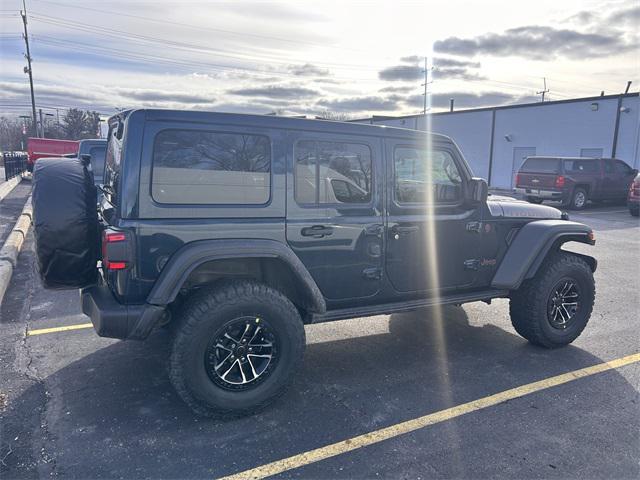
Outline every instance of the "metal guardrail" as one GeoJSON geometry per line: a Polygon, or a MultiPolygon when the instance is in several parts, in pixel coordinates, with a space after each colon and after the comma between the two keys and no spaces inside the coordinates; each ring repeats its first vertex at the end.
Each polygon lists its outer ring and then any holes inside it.
{"type": "Polygon", "coordinates": [[[14,177],[18,176],[27,171],[27,153],[11,152],[4,152],[2,156],[4,163],[5,176],[5,180],[8,180],[14,177]]]}

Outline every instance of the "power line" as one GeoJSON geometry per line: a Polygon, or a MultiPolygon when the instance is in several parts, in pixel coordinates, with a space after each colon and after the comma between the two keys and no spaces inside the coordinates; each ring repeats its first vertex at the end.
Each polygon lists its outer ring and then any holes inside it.
{"type": "MultiPolygon", "coordinates": [[[[254,60],[263,61],[267,58],[270,63],[279,63],[283,65],[290,65],[295,61],[307,63],[307,60],[293,59],[283,60],[273,60],[278,57],[269,56],[257,57],[254,55],[243,55],[224,53],[228,51],[213,48],[203,45],[184,42],[171,41],[166,39],[133,33],[102,26],[77,22],[71,20],[60,18],[38,13],[31,13],[30,19],[56,26],[61,26],[68,30],[69,26],[76,30],[85,31],[91,33],[95,33],[99,31],[105,35],[120,39],[127,38],[151,43],[155,43],[174,48],[201,53],[213,53],[220,56],[246,61],[247,60],[254,60]]],[[[347,69],[362,70],[378,70],[369,64],[330,63],[328,62],[314,62],[315,65],[338,67],[347,69]]]]}
{"type": "Polygon", "coordinates": [[[203,27],[186,23],[167,20],[163,20],[121,12],[117,12],[76,5],[72,5],[46,0],[34,0],[37,2],[46,3],[70,8],[79,9],[112,15],[119,17],[127,17],[155,23],[167,24],[189,28],[209,32],[213,31],[226,34],[244,37],[251,37],[261,39],[273,40],[295,44],[302,44],[327,48],[331,48],[343,50],[350,50],[361,53],[371,53],[364,50],[351,49],[337,45],[330,45],[323,43],[312,42],[296,39],[291,39],[245,32],[241,32],[222,29],[209,27],[203,27]]]}
{"type": "MultiPolygon", "coordinates": [[[[132,60],[146,62],[154,65],[161,64],[181,67],[191,72],[195,68],[200,68],[204,70],[239,73],[270,77],[275,77],[300,79],[301,77],[291,73],[277,71],[263,70],[255,68],[215,64],[197,61],[182,61],[145,53],[140,53],[132,51],[94,45],[80,45],[75,42],[55,38],[44,35],[36,35],[32,38],[39,44],[43,44],[67,49],[68,51],[70,46],[76,51],[111,57],[115,54],[117,60],[132,60]]],[[[377,80],[331,76],[326,78],[334,80],[344,80],[358,82],[377,82],[377,80]]]]}

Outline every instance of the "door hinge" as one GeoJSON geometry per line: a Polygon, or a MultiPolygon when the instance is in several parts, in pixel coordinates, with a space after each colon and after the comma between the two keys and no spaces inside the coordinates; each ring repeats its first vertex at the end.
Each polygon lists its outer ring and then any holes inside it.
{"type": "Polygon", "coordinates": [[[382,269],[378,267],[370,267],[372,268],[367,268],[362,271],[363,277],[367,279],[375,280],[379,280],[382,279],[382,269]]]}
{"type": "Polygon", "coordinates": [[[464,266],[465,270],[477,270],[479,269],[480,261],[477,259],[468,259],[464,261],[464,266]]]}
{"type": "Polygon", "coordinates": [[[466,229],[469,233],[470,232],[480,233],[482,228],[482,224],[481,222],[473,221],[475,222],[470,222],[466,224],[466,229]]]}

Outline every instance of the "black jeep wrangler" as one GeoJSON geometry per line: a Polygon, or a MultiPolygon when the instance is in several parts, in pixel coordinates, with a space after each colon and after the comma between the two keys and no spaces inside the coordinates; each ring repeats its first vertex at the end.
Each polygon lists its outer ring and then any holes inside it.
{"type": "Polygon", "coordinates": [[[168,373],[178,393],[195,412],[205,415],[243,414],[262,408],[281,394],[301,362],[305,345],[305,324],[413,310],[432,306],[509,298],[511,318],[516,331],[533,344],[554,349],[574,341],[585,328],[593,308],[595,259],[560,249],[567,242],[595,243],[591,228],[571,221],[557,209],[489,195],[486,182],[474,176],[453,141],[445,136],[409,130],[348,123],[250,115],[134,109],[111,117],[100,207],[96,215],[96,193],[90,169],[79,159],[52,159],[36,164],[33,195],[36,248],[41,278],[48,288],[81,288],[82,307],[100,336],[141,340],[165,324],[174,333],[168,373]]]}

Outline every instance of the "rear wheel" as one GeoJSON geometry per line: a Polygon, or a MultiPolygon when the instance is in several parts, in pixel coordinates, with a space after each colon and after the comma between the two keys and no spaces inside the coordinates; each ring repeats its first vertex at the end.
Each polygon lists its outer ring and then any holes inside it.
{"type": "Polygon", "coordinates": [[[531,343],[548,348],[556,348],[569,344],[579,336],[586,326],[591,314],[595,298],[595,283],[590,266],[581,258],[568,252],[560,251],[548,257],[534,278],[526,281],[510,298],[510,312],[512,323],[516,331],[531,343]]]}
{"type": "Polygon", "coordinates": [[[636,205],[637,206],[629,206],[629,211],[632,216],[638,217],[640,214],[640,206],[636,205]]]}
{"type": "Polygon", "coordinates": [[[568,206],[568,207],[575,210],[581,210],[585,208],[587,204],[588,195],[585,189],[578,187],[573,190],[568,206]]]}
{"type": "Polygon", "coordinates": [[[543,199],[537,197],[533,197],[530,196],[526,197],[526,201],[530,203],[537,204],[541,204],[543,203],[543,199]]]}
{"type": "Polygon", "coordinates": [[[304,326],[296,308],[283,294],[262,284],[249,281],[237,281],[218,287],[201,291],[186,300],[182,316],[176,328],[170,362],[170,378],[178,394],[197,414],[205,416],[238,416],[255,412],[267,406],[283,393],[301,362],[305,344],[304,326]]]}

